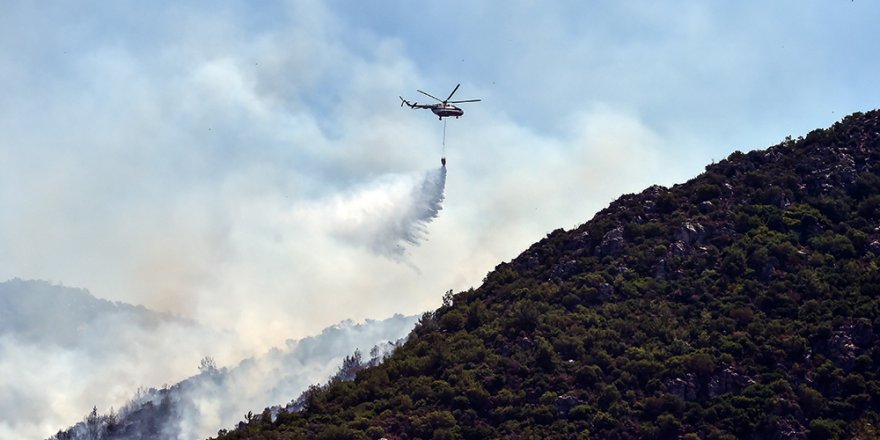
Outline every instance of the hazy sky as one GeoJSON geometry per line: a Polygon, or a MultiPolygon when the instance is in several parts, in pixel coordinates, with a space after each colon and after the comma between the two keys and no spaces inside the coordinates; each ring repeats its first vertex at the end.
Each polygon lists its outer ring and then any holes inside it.
{"type": "Polygon", "coordinates": [[[497,263],[511,259],[554,228],[580,225],[620,194],[682,182],[733,151],[761,148],[879,105],[878,2],[838,0],[751,2],[727,1],[506,1],[502,2],[314,1],[269,2],[195,1],[31,2],[4,1],[0,19],[0,278],[38,278],[86,288],[99,297],[145,305],[237,331],[257,348],[313,333],[339,320],[417,313],[437,306],[444,291],[474,288],[497,263]],[[428,111],[399,108],[398,95],[424,102],[416,88],[444,97],[459,82],[458,99],[483,98],[481,103],[466,104],[464,118],[448,121],[446,199],[420,245],[406,244],[403,258],[378,251],[375,243],[411,208],[407,189],[440,165],[442,124],[428,111]]]}

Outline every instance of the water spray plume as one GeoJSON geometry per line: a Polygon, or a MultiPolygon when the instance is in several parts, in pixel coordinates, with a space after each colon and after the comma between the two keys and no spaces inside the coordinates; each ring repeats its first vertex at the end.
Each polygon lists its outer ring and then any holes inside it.
{"type": "Polygon", "coordinates": [[[407,251],[407,246],[417,246],[427,239],[427,224],[434,220],[442,209],[444,197],[446,177],[445,166],[418,174],[384,176],[368,187],[346,197],[336,199],[327,209],[317,213],[321,220],[331,228],[331,233],[344,242],[366,247],[375,253],[397,261],[404,261],[407,251]]]}

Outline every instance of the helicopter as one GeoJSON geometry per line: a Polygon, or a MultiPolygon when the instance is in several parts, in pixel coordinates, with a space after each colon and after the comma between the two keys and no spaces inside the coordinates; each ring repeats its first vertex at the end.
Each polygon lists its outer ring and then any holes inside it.
{"type": "Polygon", "coordinates": [[[421,90],[416,90],[419,92],[439,102],[438,104],[419,104],[416,102],[410,102],[401,97],[401,107],[405,104],[413,109],[429,109],[441,119],[445,117],[453,116],[458,118],[464,114],[463,110],[453,104],[469,102],[477,102],[482,100],[476,99],[449,101],[461,85],[457,84],[453,90],[445,100],[442,100],[421,90]]]}

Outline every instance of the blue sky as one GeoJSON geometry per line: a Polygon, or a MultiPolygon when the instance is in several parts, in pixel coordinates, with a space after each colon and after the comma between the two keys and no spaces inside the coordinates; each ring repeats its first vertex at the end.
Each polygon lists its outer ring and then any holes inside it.
{"type": "Polygon", "coordinates": [[[417,313],[437,306],[444,291],[474,288],[497,263],[511,259],[554,228],[577,226],[622,193],[682,182],[735,150],[761,148],[830,124],[852,112],[874,109],[879,101],[876,21],[880,8],[876,2],[835,0],[758,2],[634,1],[387,2],[268,2],[6,2],[0,25],[0,233],[0,278],[39,278],[87,288],[99,297],[142,304],[236,330],[258,348],[310,333],[345,318],[383,318],[395,312],[417,313]],[[442,96],[461,82],[457,98],[483,98],[465,107],[466,117],[448,122],[446,201],[438,219],[427,225],[427,241],[409,248],[404,261],[376,253],[368,244],[377,228],[357,225],[394,221],[403,187],[439,164],[441,126],[431,113],[399,108],[398,95],[417,100],[416,88],[442,96]]]}

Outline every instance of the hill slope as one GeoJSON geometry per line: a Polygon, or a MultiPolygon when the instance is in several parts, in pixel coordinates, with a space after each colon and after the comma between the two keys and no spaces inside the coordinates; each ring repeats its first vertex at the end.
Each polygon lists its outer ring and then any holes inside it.
{"type": "Polygon", "coordinates": [[[98,414],[96,409],[79,423],[52,436],[52,440],[85,440],[100,438],[105,440],[168,439],[186,439],[201,438],[217,431],[219,427],[234,423],[253,406],[274,402],[290,401],[290,396],[299,394],[312,384],[325,380],[335,373],[351,377],[356,370],[370,364],[375,364],[393,348],[396,340],[412,328],[417,317],[397,315],[381,321],[368,320],[363,323],[346,321],[326,329],[318,335],[297,340],[287,340],[284,347],[274,349],[260,357],[245,359],[233,368],[218,368],[211,357],[204,358],[199,368],[200,373],[171,386],[160,389],[139,389],[136,395],[116,412],[104,415],[98,414]],[[370,353],[369,358],[357,350],[362,349],[370,353]]]}
{"type": "Polygon", "coordinates": [[[337,380],[307,394],[303,412],[257,417],[221,438],[479,439],[484,438],[876,438],[880,403],[880,297],[880,111],[853,115],[827,129],[759,151],[736,152],[691,181],[671,188],[651,187],[640,194],[623,196],[582,226],[570,231],[556,230],[509,263],[498,265],[480,288],[448,296],[440,309],[424,316],[407,342],[380,366],[360,371],[354,381],[337,380]]]}

